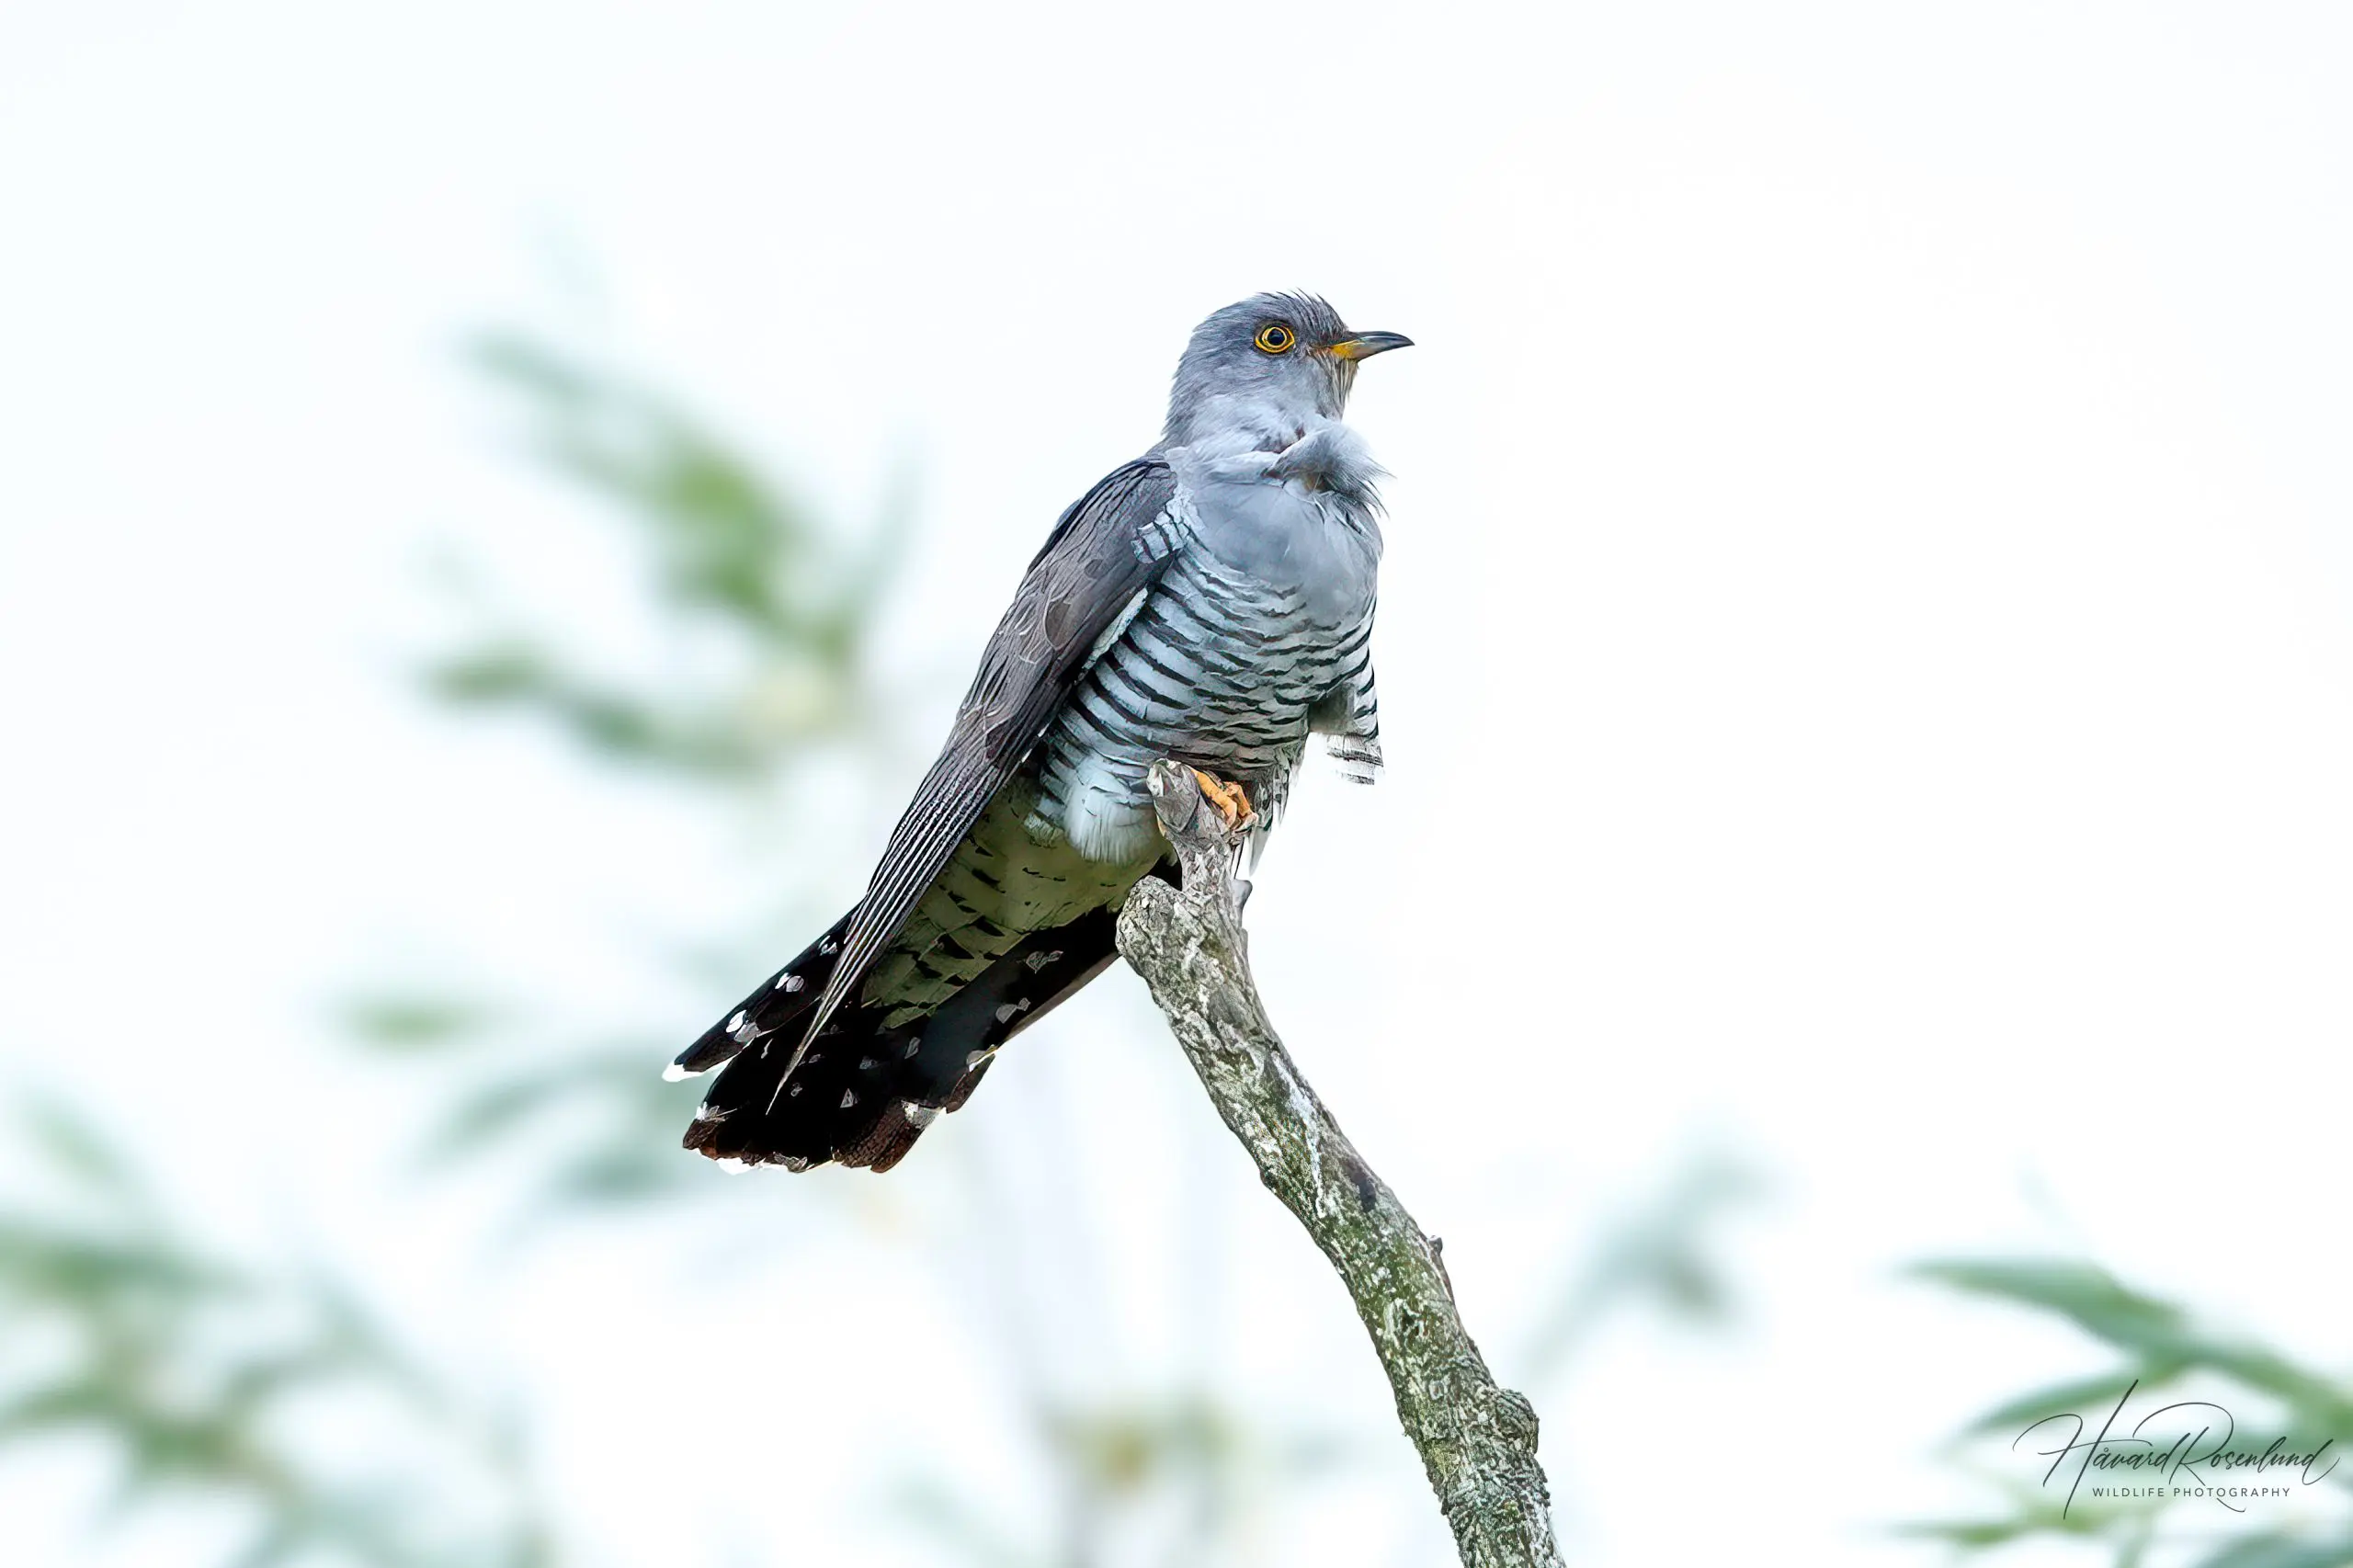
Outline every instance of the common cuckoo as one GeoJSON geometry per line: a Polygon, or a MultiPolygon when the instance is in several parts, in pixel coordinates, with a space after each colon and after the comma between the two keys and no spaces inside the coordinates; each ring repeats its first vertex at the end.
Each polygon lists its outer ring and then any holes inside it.
{"type": "Polygon", "coordinates": [[[1320,298],[1267,293],[1218,311],[1195,330],[1176,369],[1163,437],[1148,452],[1106,476],[1063,514],[1029,566],[985,651],[943,751],[919,784],[858,903],[677,1058],[672,1077],[722,1068],[685,1134],[684,1146],[726,1163],[892,1167],[938,1116],[963,1106],[1003,1044],[1109,966],[1117,913],[1140,878],[1173,875],[1146,788],[1149,765],[1165,756],[1189,767],[1254,846],[1280,810],[1310,733],[1321,733],[1347,775],[1368,783],[1381,766],[1370,639],[1381,546],[1375,464],[1341,415],[1360,361],[1410,342],[1397,334],[1351,332],[1320,298]]]}

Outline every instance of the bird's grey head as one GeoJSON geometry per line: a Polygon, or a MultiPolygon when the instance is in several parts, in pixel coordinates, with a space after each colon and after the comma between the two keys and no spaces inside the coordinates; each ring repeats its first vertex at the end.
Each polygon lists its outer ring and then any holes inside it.
{"type": "Polygon", "coordinates": [[[1282,450],[1318,421],[1340,419],[1358,361],[1390,349],[1410,346],[1410,339],[1390,332],[1352,333],[1327,302],[1313,296],[1267,292],[1217,311],[1195,330],[1176,373],[1163,444],[1169,447],[1216,445],[1236,450],[1282,450]]]}

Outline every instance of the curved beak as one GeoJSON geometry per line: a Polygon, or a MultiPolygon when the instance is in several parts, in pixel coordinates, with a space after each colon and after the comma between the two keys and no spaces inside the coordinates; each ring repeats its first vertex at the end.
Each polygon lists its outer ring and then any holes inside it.
{"type": "Polygon", "coordinates": [[[1356,361],[1394,349],[1413,346],[1413,340],[1400,334],[1382,332],[1370,332],[1357,335],[1325,345],[1325,352],[1344,360],[1356,361]]]}

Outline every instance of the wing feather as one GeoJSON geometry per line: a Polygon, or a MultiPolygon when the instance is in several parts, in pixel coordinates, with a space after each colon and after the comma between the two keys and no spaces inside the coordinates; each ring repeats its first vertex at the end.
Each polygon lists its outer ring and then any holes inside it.
{"type": "Polygon", "coordinates": [[[1155,528],[1176,493],[1175,478],[1165,462],[1144,458],[1113,472],[1065,512],[1031,563],[988,646],[945,746],[899,822],[845,935],[842,952],[792,1064],[860,983],[865,970],[897,931],[995,796],[1021,766],[1095,653],[1101,634],[1160,574],[1165,554],[1154,545],[1155,528]]]}

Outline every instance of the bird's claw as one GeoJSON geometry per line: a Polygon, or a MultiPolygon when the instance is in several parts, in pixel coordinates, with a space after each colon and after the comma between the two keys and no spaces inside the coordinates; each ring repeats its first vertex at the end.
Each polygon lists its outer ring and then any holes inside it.
{"type": "Polygon", "coordinates": [[[1243,786],[1238,782],[1224,781],[1199,768],[1191,768],[1204,796],[1219,812],[1229,834],[1240,832],[1256,821],[1256,815],[1243,786]]]}

